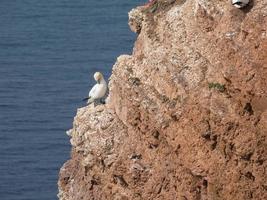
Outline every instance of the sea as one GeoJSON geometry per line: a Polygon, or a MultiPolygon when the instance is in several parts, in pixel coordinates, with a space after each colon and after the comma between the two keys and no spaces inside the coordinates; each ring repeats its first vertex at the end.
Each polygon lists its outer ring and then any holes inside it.
{"type": "Polygon", "coordinates": [[[87,96],[90,88],[94,84],[93,73],[100,70],[108,80],[117,57],[122,54],[131,54],[136,35],[129,30],[128,23],[128,12],[136,6],[144,4],[146,0],[102,0],[96,1],[88,0],[1,0],[0,5],[0,200],[56,200],[58,191],[57,184],[60,167],[70,158],[71,147],[68,136],[64,133],[72,127],[72,122],[78,108],[85,105],[82,99],[87,96]]]}

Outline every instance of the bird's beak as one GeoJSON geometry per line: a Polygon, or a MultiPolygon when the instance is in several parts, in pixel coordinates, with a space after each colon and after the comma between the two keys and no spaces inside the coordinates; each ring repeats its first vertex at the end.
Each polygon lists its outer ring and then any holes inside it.
{"type": "Polygon", "coordinates": [[[100,84],[100,80],[98,78],[97,83],[100,84]]]}

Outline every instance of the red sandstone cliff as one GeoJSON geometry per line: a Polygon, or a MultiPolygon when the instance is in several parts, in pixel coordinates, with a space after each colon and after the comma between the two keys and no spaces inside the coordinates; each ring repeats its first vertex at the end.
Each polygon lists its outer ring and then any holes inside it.
{"type": "Polygon", "coordinates": [[[60,200],[175,200],[243,200],[252,199],[263,200],[267,199],[267,140],[267,0],[255,0],[244,10],[235,9],[228,0],[158,0],[148,7],[140,7],[130,12],[129,24],[132,30],[137,32],[138,36],[132,55],[121,55],[114,66],[109,85],[110,93],[107,104],[95,107],[89,106],[79,109],[71,131],[72,157],[61,169],[58,183],[60,200]]]}

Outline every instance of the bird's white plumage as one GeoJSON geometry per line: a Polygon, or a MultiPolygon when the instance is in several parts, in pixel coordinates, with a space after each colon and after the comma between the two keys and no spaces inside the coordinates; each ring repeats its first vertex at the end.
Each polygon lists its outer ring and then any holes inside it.
{"type": "Polygon", "coordinates": [[[232,5],[233,5],[238,8],[242,8],[248,5],[250,1],[251,0],[232,0],[232,5]]]}
{"type": "Polygon", "coordinates": [[[92,88],[89,93],[89,98],[87,102],[88,104],[94,102],[96,100],[100,99],[104,97],[107,91],[107,85],[106,81],[105,81],[103,76],[100,72],[96,72],[94,75],[94,77],[97,82],[97,84],[95,84],[92,88]]]}
{"type": "Polygon", "coordinates": [[[89,93],[89,97],[96,99],[98,99],[104,97],[107,88],[106,83],[101,82],[96,84],[95,84],[92,89],[91,89],[89,93]]]}

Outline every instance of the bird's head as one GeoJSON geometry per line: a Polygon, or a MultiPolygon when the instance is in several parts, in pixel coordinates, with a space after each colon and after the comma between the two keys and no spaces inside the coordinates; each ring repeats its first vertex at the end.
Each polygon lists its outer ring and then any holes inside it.
{"type": "Polygon", "coordinates": [[[103,75],[99,72],[95,72],[94,77],[94,78],[97,83],[101,83],[99,82],[103,79],[103,75]]]}

